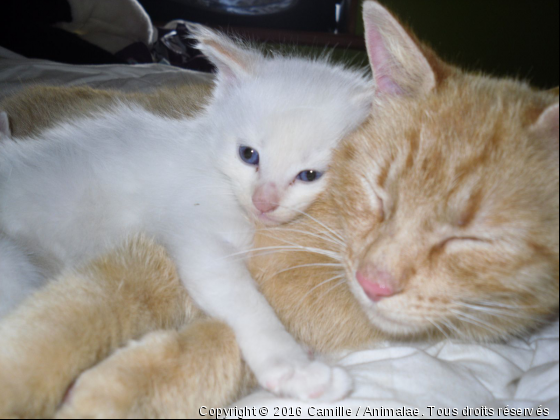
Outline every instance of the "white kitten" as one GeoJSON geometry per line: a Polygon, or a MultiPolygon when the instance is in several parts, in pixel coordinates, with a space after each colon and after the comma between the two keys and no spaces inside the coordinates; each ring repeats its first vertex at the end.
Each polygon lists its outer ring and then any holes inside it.
{"type": "Polygon", "coordinates": [[[352,386],[345,372],[310,360],[305,352],[286,331],[265,299],[258,291],[241,255],[251,248],[256,218],[270,225],[286,222],[300,215],[325,187],[332,151],[340,140],[364,120],[371,106],[371,82],[361,74],[322,62],[283,57],[265,58],[257,52],[238,47],[228,39],[202,27],[192,26],[201,47],[219,69],[214,99],[203,114],[194,120],[167,120],[136,107],[122,105],[94,118],[87,118],[46,131],[43,141],[3,142],[0,146],[0,229],[31,250],[41,261],[55,261],[51,274],[63,268],[82,263],[121,243],[136,232],[147,232],[165,245],[176,263],[183,282],[194,299],[207,313],[228,323],[235,331],[243,355],[262,385],[276,393],[302,399],[334,400],[344,397],[352,386]]]}

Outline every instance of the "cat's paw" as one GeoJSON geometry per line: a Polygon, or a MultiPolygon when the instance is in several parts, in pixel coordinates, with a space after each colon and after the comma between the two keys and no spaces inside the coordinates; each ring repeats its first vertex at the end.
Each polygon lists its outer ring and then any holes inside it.
{"type": "Polygon", "coordinates": [[[128,418],[132,407],[135,401],[136,395],[128,383],[128,385],[117,375],[113,372],[106,372],[102,365],[100,367],[94,368],[84,373],[69,390],[65,399],[55,418],[60,419],[91,419],[114,418],[128,418]]]}
{"type": "Polygon", "coordinates": [[[158,331],[149,334],[139,341],[133,341],[90,370],[83,373],[70,390],[55,418],[68,418],[144,418],[153,416],[150,404],[153,396],[152,391],[159,389],[155,384],[166,382],[157,375],[170,358],[181,351],[176,339],[176,332],[158,331]]]}
{"type": "Polygon", "coordinates": [[[297,365],[289,362],[277,363],[268,369],[259,376],[259,381],[264,388],[278,395],[297,399],[303,401],[311,401],[332,402],[340,400],[348,396],[353,388],[353,382],[351,378],[345,370],[339,367],[332,367],[317,361],[297,365]]]}
{"type": "Polygon", "coordinates": [[[21,395],[15,390],[11,380],[14,376],[5,375],[0,366],[0,419],[18,418],[23,416],[23,412],[20,411],[18,406],[21,395]]]}
{"type": "Polygon", "coordinates": [[[39,365],[34,365],[31,358],[26,359],[27,363],[21,362],[15,357],[11,357],[4,352],[0,351],[0,419],[24,418],[50,418],[55,411],[60,399],[56,390],[59,379],[42,375],[46,372],[39,365]]]}

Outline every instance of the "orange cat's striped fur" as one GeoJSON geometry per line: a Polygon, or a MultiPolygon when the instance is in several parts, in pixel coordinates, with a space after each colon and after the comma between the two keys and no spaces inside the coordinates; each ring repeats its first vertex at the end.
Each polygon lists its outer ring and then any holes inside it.
{"type": "MultiPolygon", "coordinates": [[[[379,94],[371,119],[342,145],[335,158],[331,187],[309,211],[309,216],[274,230],[261,230],[251,268],[262,289],[292,334],[318,352],[363,348],[382,338],[439,338],[447,336],[479,340],[496,340],[530,331],[558,312],[559,268],[558,92],[539,92],[522,83],[469,74],[445,64],[427,50],[419,47],[377,2],[365,3],[367,36],[379,94]],[[357,271],[372,281],[386,282],[393,295],[381,299],[356,279],[357,271]]],[[[161,417],[196,416],[200,405],[222,407],[248,390],[254,382],[242,361],[233,336],[226,326],[201,315],[183,292],[170,261],[158,246],[142,237],[104,259],[56,280],[0,324],[4,344],[0,350],[0,416],[52,416],[71,381],[97,362],[101,363],[81,376],[58,417],[161,417]],[[146,334],[142,339],[106,358],[110,351],[146,334]]]]}

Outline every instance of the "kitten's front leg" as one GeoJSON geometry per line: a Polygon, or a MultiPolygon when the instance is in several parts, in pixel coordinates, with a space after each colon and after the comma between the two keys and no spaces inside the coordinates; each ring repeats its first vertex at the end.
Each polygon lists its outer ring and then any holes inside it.
{"type": "Polygon", "coordinates": [[[307,353],[286,330],[265,298],[259,291],[243,260],[238,257],[233,249],[223,242],[207,243],[203,246],[199,243],[195,250],[191,249],[177,259],[180,274],[191,296],[199,306],[211,316],[227,323],[233,330],[242,353],[246,361],[263,387],[279,395],[305,400],[337,401],[348,395],[352,388],[352,382],[348,374],[340,368],[334,368],[320,362],[311,360],[307,353]]]}

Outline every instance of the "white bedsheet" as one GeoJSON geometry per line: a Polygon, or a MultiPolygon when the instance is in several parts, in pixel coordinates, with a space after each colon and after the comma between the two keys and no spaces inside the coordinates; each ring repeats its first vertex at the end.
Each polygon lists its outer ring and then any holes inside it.
{"type": "Polygon", "coordinates": [[[295,401],[279,399],[264,391],[257,392],[237,403],[237,407],[256,407],[257,411],[262,407],[269,409],[269,417],[274,417],[275,407],[301,407],[302,417],[312,417],[325,408],[340,407],[351,412],[354,418],[371,418],[365,408],[403,408],[418,409],[420,418],[449,417],[444,410],[439,417],[437,409],[457,409],[457,417],[477,418],[491,416],[490,409],[494,410],[494,417],[506,417],[523,418],[537,417],[537,408],[548,409],[550,419],[559,417],[559,323],[557,321],[528,339],[517,339],[505,344],[467,344],[463,342],[448,340],[433,344],[422,344],[384,343],[374,349],[353,353],[340,358],[340,364],[346,367],[355,380],[355,391],[349,398],[335,405],[315,404],[305,404],[295,401]],[[511,408],[533,409],[533,415],[512,416],[511,412],[506,415],[505,407],[511,408]],[[474,412],[463,414],[463,408],[488,408],[483,417],[474,412]]]}
{"type": "Polygon", "coordinates": [[[25,87],[38,84],[60,86],[79,86],[84,85],[104,89],[117,89],[125,91],[146,91],[165,86],[174,86],[191,83],[200,83],[207,82],[212,79],[211,75],[159,64],[127,65],[89,65],[79,66],[56,63],[44,60],[27,59],[0,47],[0,100],[6,96],[13,94],[25,87]]]}
{"type": "MultiPolygon", "coordinates": [[[[524,340],[518,339],[505,344],[467,344],[456,341],[446,341],[434,344],[421,344],[385,343],[374,349],[346,355],[338,361],[349,370],[355,381],[355,390],[351,397],[337,405],[309,404],[276,398],[263,391],[256,392],[239,402],[233,407],[257,409],[267,407],[270,417],[274,417],[275,407],[282,408],[301,408],[302,417],[319,417],[318,409],[338,407],[351,410],[353,417],[373,418],[365,408],[418,408],[420,416],[439,418],[436,409],[458,409],[457,417],[490,417],[472,414],[463,416],[462,409],[484,407],[494,409],[495,417],[526,418],[530,415],[517,416],[497,409],[532,408],[535,418],[539,407],[548,410],[550,418],[559,418],[559,324],[557,320],[547,328],[524,340]],[[431,417],[429,406],[435,407],[431,417]]],[[[160,65],[122,66],[69,66],[41,60],[27,60],[0,48],[0,98],[31,84],[76,85],[89,85],[95,87],[144,91],[159,87],[210,80],[210,76],[160,65]]]]}

